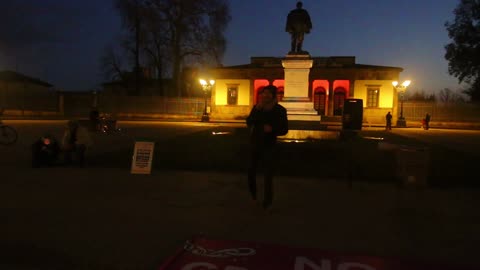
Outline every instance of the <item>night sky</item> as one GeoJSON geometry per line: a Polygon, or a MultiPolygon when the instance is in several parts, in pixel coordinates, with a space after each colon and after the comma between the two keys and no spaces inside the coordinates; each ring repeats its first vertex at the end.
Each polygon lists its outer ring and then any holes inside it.
{"type": "MultiPolygon", "coordinates": [[[[313,56],[356,56],[357,63],[403,67],[400,79],[412,79],[412,84],[409,89],[435,92],[447,87],[453,90],[458,89],[457,79],[448,75],[448,64],[444,57],[444,46],[450,42],[443,23],[453,20],[453,11],[460,0],[303,0],[304,8],[309,11],[313,25],[312,32],[305,37],[304,48],[313,56]]],[[[106,45],[117,42],[121,31],[121,22],[110,0],[0,0],[0,70],[10,69],[47,81],[59,89],[70,91],[78,91],[96,89],[103,80],[99,67],[99,59],[106,45]]],[[[296,0],[230,0],[232,20],[227,29],[228,45],[223,65],[248,64],[251,56],[265,56],[284,57],[290,49],[290,35],[284,31],[287,13],[296,5],[296,0]]]]}

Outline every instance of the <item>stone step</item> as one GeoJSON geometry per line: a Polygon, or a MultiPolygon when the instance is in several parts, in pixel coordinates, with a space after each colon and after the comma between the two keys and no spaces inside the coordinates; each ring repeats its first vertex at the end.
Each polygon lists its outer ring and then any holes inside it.
{"type": "Polygon", "coordinates": [[[311,121],[320,122],[320,117],[319,115],[307,114],[287,114],[288,119],[291,120],[307,121],[311,121]]]}
{"type": "Polygon", "coordinates": [[[288,109],[287,114],[298,115],[318,115],[317,111],[315,110],[289,110],[288,109]]]}
{"type": "Polygon", "coordinates": [[[287,110],[298,109],[310,110],[314,110],[314,103],[312,102],[279,102],[280,105],[284,106],[287,110]]]}
{"type": "Polygon", "coordinates": [[[322,114],[321,118],[321,122],[342,122],[342,116],[323,116],[322,114]]]}

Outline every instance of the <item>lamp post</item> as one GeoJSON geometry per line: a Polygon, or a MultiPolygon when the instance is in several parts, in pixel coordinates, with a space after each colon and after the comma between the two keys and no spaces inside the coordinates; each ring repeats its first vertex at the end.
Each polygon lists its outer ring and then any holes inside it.
{"type": "Polygon", "coordinates": [[[203,79],[199,79],[199,81],[202,87],[204,92],[205,102],[204,111],[201,120],[203,122],[209,122],[209,115],[207,111],[207,102],[208,94],[215,83],[215,80],[211,80],[207,81],[203,79]]]}
{"type": "Polygon", "coordinates": [[[410,80],[406,80],[402,84],[398,85],[400,84],[396,81],[393,81],[392,84],[393,86],[397,92],[400,92],[401,96],[401,106],[400,115],[397,120],[397,127],[406,127],[406,121],[403,115],[403,111],[404,95],[407,88],[409,86],[411,82],[410,80]]]}

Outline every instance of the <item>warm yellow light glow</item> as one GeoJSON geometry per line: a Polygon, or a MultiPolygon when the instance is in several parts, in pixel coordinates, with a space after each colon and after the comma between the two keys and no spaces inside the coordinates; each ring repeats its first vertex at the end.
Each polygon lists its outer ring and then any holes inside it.
{"type": "Polygon", "coordinates": [[[199,79],[200,84],[203,86],[208,86],[206,85],[213,86],[215,84],[215,80],[212,80],[214,79],[208,81],[208,82],[204,79],[199,79]]]}
{"type": "Polygon", "coordinates": [[[411,84],[411,81],[410,80],[405,80],[400,86],[398,82],[399,81],[393,81],[392,84],[397,90],[401,90],[405,91],[407,87],[411,84]]]}

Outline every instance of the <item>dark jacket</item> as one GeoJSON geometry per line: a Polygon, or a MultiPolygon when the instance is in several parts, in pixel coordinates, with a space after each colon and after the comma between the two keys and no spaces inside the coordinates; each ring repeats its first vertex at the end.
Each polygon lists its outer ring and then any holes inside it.
{"type": "Polygon", "coordinates": [[[251,139],[253,144],[258,145],[265,145],[269,146],[273,145],[276,141],[278,136],[284,135],[288,133],[288,125],[287,112],[285,108],[279,104],[275,104],[271,111],[258,110],[255,106],[252,110],[246,120],[247,125],[251,132],[251,139]],[[267,124],[272,126],[272,133],[264,133],[264,125],[268,125],[267,124]]]}
{"type": "Polygon", "coordinates": [[[35,167],[46,166],[50,166],[54,164],[57,160],[60,151],[60,147],[57,141],[54,137],[48,136],[40,138],[33,143],[32,148],[32,166],[35,167]],[[50,140],[50,144],[45,144],[45,138],[50,140]]]}

